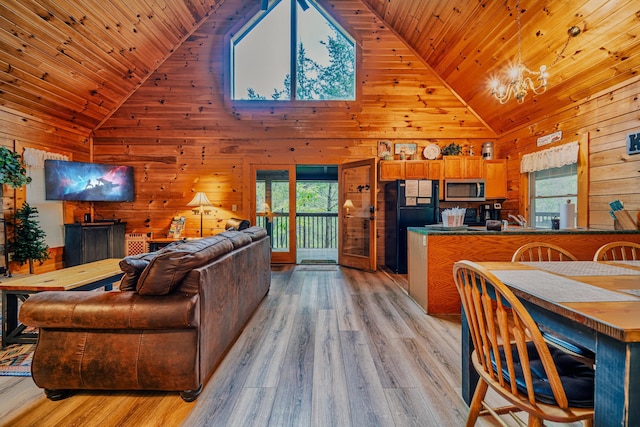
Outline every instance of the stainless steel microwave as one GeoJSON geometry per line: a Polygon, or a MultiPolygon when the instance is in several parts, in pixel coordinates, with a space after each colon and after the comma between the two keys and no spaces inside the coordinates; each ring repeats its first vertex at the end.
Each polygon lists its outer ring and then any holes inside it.
{"type": "Polygon", "coordinates": [[[444,189],[444,201],[485,201],[485,179],[450,179],[444,181],[445,188],[444,189]]]}

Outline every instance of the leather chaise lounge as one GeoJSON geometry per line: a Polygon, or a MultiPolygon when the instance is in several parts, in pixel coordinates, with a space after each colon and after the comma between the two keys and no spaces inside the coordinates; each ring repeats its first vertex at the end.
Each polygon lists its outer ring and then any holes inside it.
{"type": "Polygon", "coordinates": [[[213,237],[174,243],[156,252],[126,257],[119,263],[124,273],[119,290],[110,292],[42,292],[29,297],[20,308],[19,318],[24,325],[39,327],[39,336],[32,364],[33,380],[52,401],[65,398],[74,390],[145,390],[178,391],[185,401],[193,401],[239,335],[270,288],[270,242],[265,230],[259,227],[252,227],[242,231],[227,231],[213,237]]]}

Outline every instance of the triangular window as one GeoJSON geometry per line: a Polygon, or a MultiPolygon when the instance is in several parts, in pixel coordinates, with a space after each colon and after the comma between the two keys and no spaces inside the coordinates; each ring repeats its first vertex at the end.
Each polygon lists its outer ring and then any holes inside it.
{"type": "Polygon", "coordinates": [[[271,101],[355,100],[355,76],[356,52],[354,40],[318,5],[312,0],[279,0],[258,14],[231,39],[231,100],[271,101]]]}

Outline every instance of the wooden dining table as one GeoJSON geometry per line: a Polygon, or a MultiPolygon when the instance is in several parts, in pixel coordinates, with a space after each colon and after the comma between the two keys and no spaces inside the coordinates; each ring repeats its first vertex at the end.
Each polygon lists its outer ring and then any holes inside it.
{"type": "MultiPolygon", "coordinates": [[[[521,301],[538,324],[557,332],[595,352],[595,365],[594,426],[640,426],[640,261],[603,262],[585,261],[569,262],[477,262],[487,269],[510,288],[521,301]]],[[[466,403],[470,402],[478,378],[469,358],[473,348],[466,320],[463,312],[462,329],[462,393],[466,403]]]]}

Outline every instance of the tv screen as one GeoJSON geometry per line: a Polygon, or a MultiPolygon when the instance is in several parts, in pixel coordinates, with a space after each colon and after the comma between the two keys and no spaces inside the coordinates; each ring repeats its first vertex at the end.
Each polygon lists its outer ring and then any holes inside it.
{"type": "Polygon", "coordinates": [[[49,160],[45,160],[45,191],[47,200],[92,201],[106,201],[110,202],[133,201],[134,197],[133,167],[118,165],[49,160]]]}

